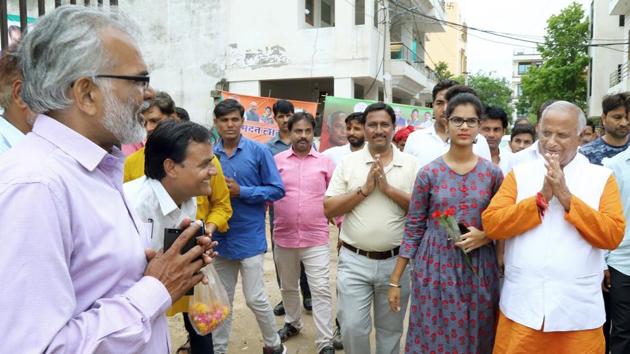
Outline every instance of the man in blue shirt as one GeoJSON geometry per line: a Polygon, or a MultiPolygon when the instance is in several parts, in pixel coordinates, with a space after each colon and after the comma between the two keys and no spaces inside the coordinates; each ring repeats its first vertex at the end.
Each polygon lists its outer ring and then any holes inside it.
{"type": "Polygon", "coordinates": [[[627,149],[629,144],[629,133],[630,125],[626,100],[630,97],[625,92],[604,97],[602,104],[602,112],[601,120],[605,133],[604,135],[585,145],[580,148],[580,152],[589,159],[592,164],[602,165],[603,158],[610,158],[627,149]]]}
{"type": "Polygon", "coordinates": [[[284,100],[279,100],[272,106],[273,114],[273,118],[278,127],[278,132],[269,140],[266,143],[273,155],[286,150],[291,146],[290,135],[288,128],[288,120],[294,113],[294,106],[290,101],[284,100]]]}
{"type": "MultiPolygon", "coordinates": [[[[230,192],[233,215],[229,222],[229,230],[225,233],[215,233],[213,239],[220,243],[216,250],[219,254],[214,263],[232,305],[239,272],[241,273],[243,292],[248,306],[255,315],[263,336],[264,347],[262,352],[275,354],[286,353],[286,348],[281,343],[280,338],[276,330],[275,318],[272,309],[264,290],[263,255],[267,249],[265,226],[265,218],[266,204],[280,199],[284,196],[284,186],[270,151],[265,146],[243,137],[240,132],[244,119],[244,107],[234,100],[228,99],[217,104],[214,110],[214,123],[220,138],[214,149],[215,155],[219,157],[230,192]]],[[[232,313],[224,323],[213,333],[214,351],[218,354],[227,354],[232,317],[232,313]]]]}
{"type": "MultiPolygon", "coordinates": [[[[621,244],[607,256],[607,261],[610,277],[609,289],[610,309],[612,323],[612,331],[610,335],[609,345],[612,354],[630,353],[630,224],[626,223],[625,235],[621,244]]],[[[604,160],[604,166],[608,167],[612,169],[621,192],[622,201],[624,209],[624,215],[626,220],[630,220],[630,150],[627,150],[610,159],[604,160]]]]}

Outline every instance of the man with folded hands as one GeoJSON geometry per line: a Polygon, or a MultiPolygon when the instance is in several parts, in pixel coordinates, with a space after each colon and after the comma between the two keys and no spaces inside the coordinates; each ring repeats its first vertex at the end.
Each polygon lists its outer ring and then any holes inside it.
{"type": "Polygon", "coordinates": [[[376,330],[376,353],[399,353],[405,310],[410,291],[409,274],[404,272],[400,284],[389,284],[389,277],[395,266],[402,238],[405,220],[418,167],[418,163],[414,157],[398,150],[392,143],[396,118],[395,113],[389,105],[379,102],[367,107],[362,118],[367,144],[363,149],[345,156],[335,170],[327,191],[324,206],[325,215],[330,218],[346,214],[340,233],[342,244],[339,256],[337,276],[338,304],[338,317],[342,328],[344,351],[350,354],[371,353],[370,334],[372,330],[371,307],[374,311],[374,326],[376,330]],[[390,286],[401,286],[402,311],[396,313],[389,311],[388,292],[390,286]]]}
{"type": "Polygon", "coordinates": [[[590,163],[584,156],[577,153],[581,133],[586,123],[584,114],[579,107],[569,102],[557,101],[544,110],[540,121],[538,150],[532,153],[531,158],[513,168],[483,214],[482,219],[487,237],[495,239],[505,239],[505,278],[501,294],[500,313],[494,350],[495,354],[535,353],[546,354],[571,353],[605,353],[605,346],[602,328],[605,318],[604,304],[601,289],[603,275],[605,250],[617,248],[623,237],[624,220],[619,190],[611,170],[590,163]]]}

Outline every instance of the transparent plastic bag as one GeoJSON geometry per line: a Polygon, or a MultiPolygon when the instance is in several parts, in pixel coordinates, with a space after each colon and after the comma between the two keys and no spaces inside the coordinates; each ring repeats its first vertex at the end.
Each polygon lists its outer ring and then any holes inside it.
{"type": "Polygon", "coordinates": [[[230,312],[230,307],[226,291],[217,273],[211,263],[202,270],[208,279],[208,285],[201,282],[194,287],[194,293],[190,298],[188,312],[189,319],[195,331],[200,335],[207,335],[217,328],[228,316],[230,312]]]}

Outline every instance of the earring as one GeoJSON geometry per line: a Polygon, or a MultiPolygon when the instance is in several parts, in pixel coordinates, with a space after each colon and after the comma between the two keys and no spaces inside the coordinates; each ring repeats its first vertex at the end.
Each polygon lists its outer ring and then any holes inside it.
{"type": "Polygon", "coordinates": [[[450,137],[447,137],[446,140],[446,144],[450,144],[450,137]]]}
{"type": "Polygon", "coordinates": [[[476,136],[473,141],[473,144],[476,144],[478,140],[478,139],[476,136]]]}

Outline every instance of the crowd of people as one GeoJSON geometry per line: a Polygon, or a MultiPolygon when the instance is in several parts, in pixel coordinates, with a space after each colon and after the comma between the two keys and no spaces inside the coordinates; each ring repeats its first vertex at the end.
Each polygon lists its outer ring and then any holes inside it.
{"type": "Polygon", "coordinates": [[[216,103],[212,131],[192,121],[184,108],[177,107],[170,94],[151,89],[148,70],[136,41],[134,24],[121,13],[77,6],[63,6],[42,17],[17,46],[4,51],[0,58],[0,193],[0,234],[4,252],[0,259],[3,313],[0,325],[2,353],[169,353],[171,345],[167,317],[182,314],[189,341],[177,353],[228,353],[233,313],[211,334],[199,335],[187,316],[189,289],[208,280],[202,269],[212,262],[232,307],[240,274],[244,302],[254,314],[265,353],[288,353],[284,343],[299,334],[307,324],[302,309],[311,312],[315,330],[314,353],[331,354],[340,349],[352,354],[376,353],[619,354],[630,353],[630,245],[625,220],[630,217],[630,94],[620,93],[603,97],[601,123],[605,133],[598,137],[579,106],[567,101],[545,101],[533,126],[527,119],[514,122],[507,143],[508,114],[499,107],[485,107],[474,89],[450,80],[439,81],[432,91],[432,126],[396,128],[396,111],[383,102],[372,103],[362,112],[338,114],[327,123],[348,143],[319,152],[315,140],[316,120],[310,113],[296,112],[290,101],[278,100],[270,109],[279,132],[264,145],[242,136],[241,127],[252,111],[231,98],[216,103]],[[272,307],[264,287],[264,255],[267,251],[267,218],[281,302],[272,307]],[[175,229],[182,234],[164,251],[165,231],[175,229]],[[331,267],[337,267],[336,292],[331,292],[331,267]],[[337,264],[332,264],[330,242],[336,242],[337,264]],[[284,316],[282,328],[276,326],[276,316],[284,316]]]}

